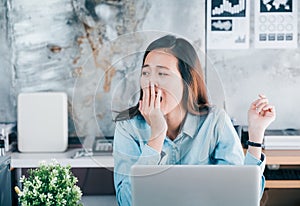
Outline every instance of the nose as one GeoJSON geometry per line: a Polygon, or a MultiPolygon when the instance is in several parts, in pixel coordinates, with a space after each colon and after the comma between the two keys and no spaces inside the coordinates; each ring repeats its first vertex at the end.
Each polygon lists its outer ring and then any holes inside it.
{"type": "Polygon", "coordinates": [[[157,88],[160,85],[158,77],[154,74],[152,74],[154,73],[150,74],[146,77],[143,77],[140,79],[142,87],[147,87],[151,85],[152,84],[154,84],[157,88]]]}
{"type": "Polygon", "coordinates": [[[157,78],[156,74],[152,74],[149,79],[149,84],[151,84],[151,83],[155,85],[156,86],[160,85],[159,84],[158,77],[157,78]]]}

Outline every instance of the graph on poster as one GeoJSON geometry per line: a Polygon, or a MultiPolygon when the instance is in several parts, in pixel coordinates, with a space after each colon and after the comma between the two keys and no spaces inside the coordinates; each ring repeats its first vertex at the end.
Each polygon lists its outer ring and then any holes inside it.
{"type": "Polygon", "coordinates": [[[260,3],[260,12],[292,12],[293,8],[292,0],[261,0],[260,3]]]}
{"type": "Polygon", "coordinates": [[[211,16],[214,17],[245,17],[246,13],[245,15],[246,5],[245,0],[214,0],[212,1],[211,2],[211,16]]]}
{"type": "Polygon", "coordinates": [[[212,24],[210,25],[212,25],[211,30],[214,31],[232,31],[232,20],[222,20],[218,19],[220,20],[212,20],[212,24]]]}
{"type": "Polygon", "coordinates": [[[236,49],[245,49],[249,48],[249,30],[250,32],[249,21],[250,23],[249,16],[250,0],[208,0],[207,3],[207,29],[208,33],[207,38],[207,47],[210,49],[229,49],[227,48],[236,49]]]}
{"type": "Polygon", "coordinates": [[[255,48],[297,48],[298,36],[297,21],[297,4],[298,0],[256,0],[255,9],[255,48]]]}

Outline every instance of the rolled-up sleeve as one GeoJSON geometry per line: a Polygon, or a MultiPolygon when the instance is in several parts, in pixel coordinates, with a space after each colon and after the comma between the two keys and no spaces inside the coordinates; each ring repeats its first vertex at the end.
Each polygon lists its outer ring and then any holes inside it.
{"type": "Polygon", "coordinates": [[[265,186],[265,178],[263,174],[264,173],[266,158],[265,154],[262,153],[261,155],[261,159],[259,160],[253,156],[250,152],[247,151],[246,154],[244,162],[245,165],[256,165],[260,167],[261,174],[260,172],[261,178],[261,196],[262,198],[265,186]]]}
{"type": "Polygon", "coordinates": [[[160,153],[159,153],[154,149],[146,144],[143,146],[142,152],[138,160],[135,164],[142,165],[157,165],[160,161],[161,157],[160,153]]]}
{"type": "MultiPolygon", "coordinates": [[[[126,206],[131,205],[131,189],[130,174],[130,170],[133,165],[155,165],[160,164],[161,160],[164,155],[161,154],[151,147],[147,145],[147,141],[144,141],[132,135],[138,134],[132,128],[129,121],[122,122],[117,122],[115,130],[113,155],[114,157],[114,184],[116,192],[116,197],[119,205],[126,206]]],[[[142,131],[146,136],[150,134],[145,130],[144,132],[142,131]]]]}
{"type": "Polygon", "coordinates": [[[228,115],[223,112],[221,112],[216,124],[216,132],[215,136],[217,136],[217,145],[215,149],[213,159],[214,157],[215,164],[233,164],[238,165],[242,164],[247,165],[256,165],[260,167],[261,183],[261,198],[265,187],[265,178],[263,174],[265,167],[265,155],[263,154],[261,155],[261,159],[259,160],[252,155],[252,154],[247,151],[246,155],[244,155],[240,141],[228,115]]]}

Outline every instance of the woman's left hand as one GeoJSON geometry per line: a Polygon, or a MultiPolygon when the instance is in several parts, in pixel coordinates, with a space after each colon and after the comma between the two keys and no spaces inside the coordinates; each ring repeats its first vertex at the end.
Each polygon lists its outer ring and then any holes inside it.
{"type": "Polygon", "coordinates": [[[254,142],[261,143],[262,143],[264,135],[264,133],[267,127],[275,120],[276,116],[275,107],[269,104],[269,100],[263,95],[259,95],[259,99],[255,100],[251,105],[248,111],[248,122],[249,140],[254,142]]]}

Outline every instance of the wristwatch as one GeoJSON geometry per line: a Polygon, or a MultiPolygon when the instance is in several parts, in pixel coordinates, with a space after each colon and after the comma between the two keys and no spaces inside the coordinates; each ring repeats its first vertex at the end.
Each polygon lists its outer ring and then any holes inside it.
{"type": "Polygon", "coordinates": [[[246,145],[256,147],[262,147],[262,144],[260,143],[252,142],[248,140],[246,143],[246,145]]]}

